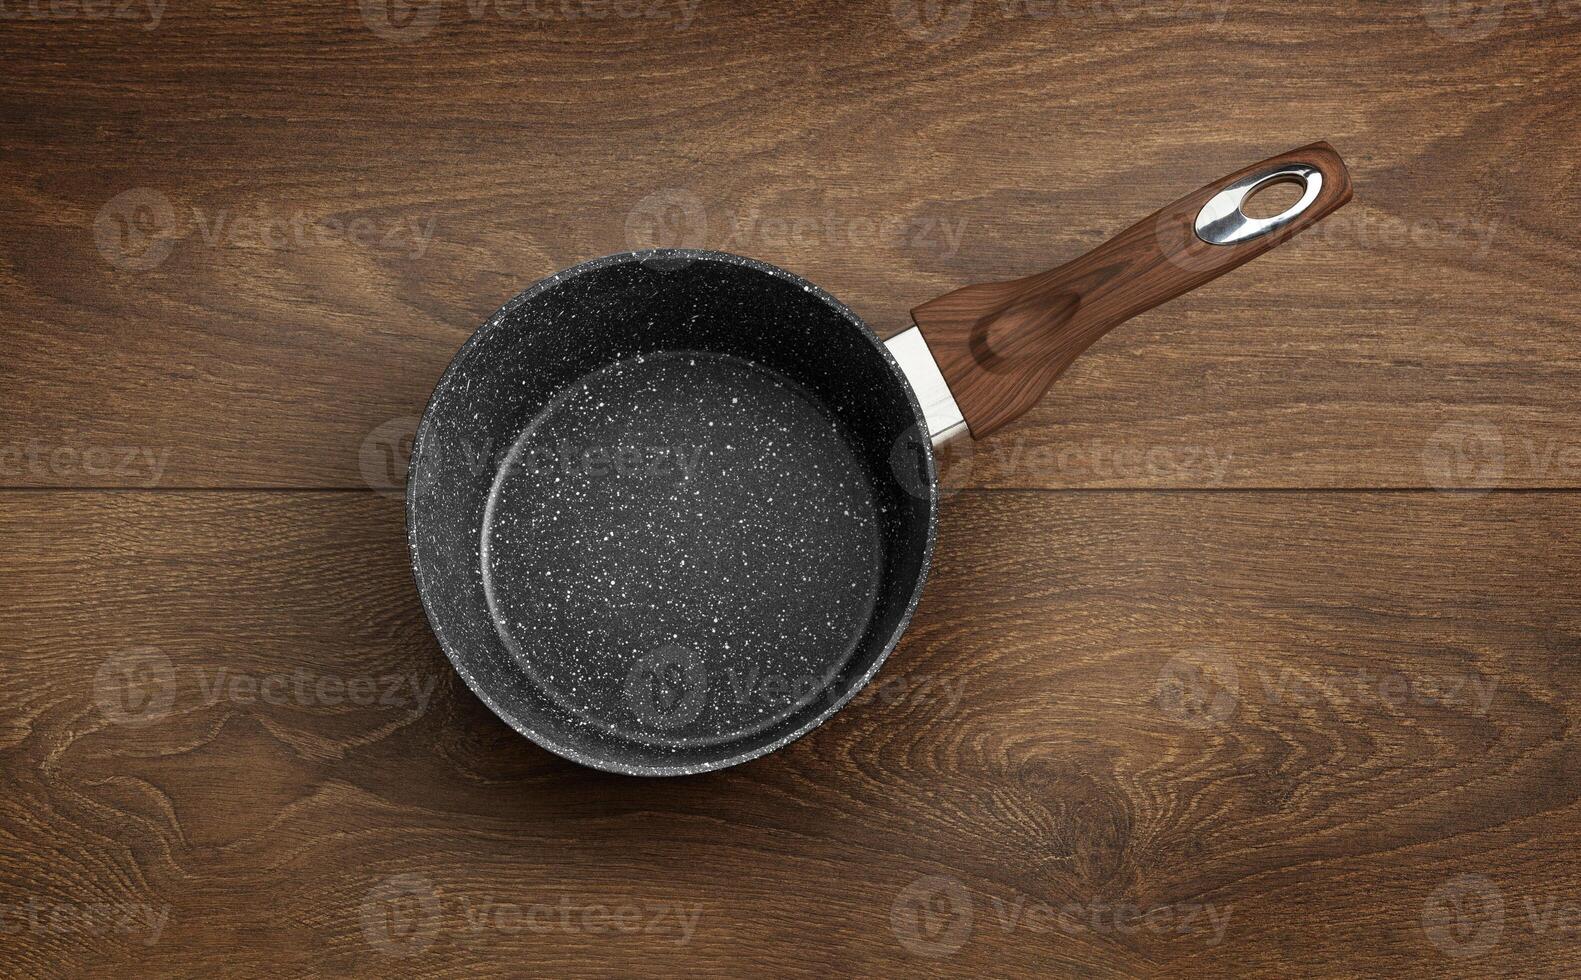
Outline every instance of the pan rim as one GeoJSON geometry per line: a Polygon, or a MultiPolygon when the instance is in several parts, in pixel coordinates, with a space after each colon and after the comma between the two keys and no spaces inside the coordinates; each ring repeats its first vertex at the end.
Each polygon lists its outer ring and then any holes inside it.
{"type": "Polygon", "coordinates": [[[464,666],[431,605],[421,565],[416,522],[416,469],[423,452],[439,394],[446,389],[469,351],[500,326],[517,308],[572,278],[626,263],[710,261],[745,267],[793,283],[834,310],[875,348],[906,396],[917,431],[926,435],[928,428],[917,394],[885,342],[850,308],[817,285],[782,268],[746,256],[714,250],[670,248],[618,252],[590,259],[538,280],[506,302],[466,339],[450,360],[426,403],[415,434],[408,466],[405,499],[407,542],[413,577],[428,626],[454,670],[477,698],[511,728],[551,753],[589,768],[623,775],[652,777],[694,775],[740,765],[778,750],[820,726],[864,689],[885,663],[909,627],[927,581],[936,540],[939,505],[936,459],[930,438],[921,438],[927,482],[927,529],[920,563],[900,618],[870,667],[837,699],[830,702],[793,731],[765,745],[717,759],[677,765],[633,765],[586,753],[555,740],[505,707],[464,666]]]}

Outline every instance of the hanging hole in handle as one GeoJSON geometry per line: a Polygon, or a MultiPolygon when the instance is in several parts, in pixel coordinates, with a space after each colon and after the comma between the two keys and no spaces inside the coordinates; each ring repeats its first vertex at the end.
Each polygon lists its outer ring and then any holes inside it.
{"type": "Polygon", "coordinates": [[[1257,173],[1241,179],[1213,196],[1198,213],[1194,225],[1197,236],[1206,243],[1216,245],[1234,245],[1270,234],[1290,224],[1314,203],[1323,186],[1322,174],[1314,167],[1304,164],[1290,164],[1271,171],[1257,173]],[[1247,202],[1267,187],[1294,182],[1303,188],[1298,199],[1279,213],[1266,217],[1249,216],[1245,210],[1247,202]]]}
{"type": "Polygon", "coordinates": [[[1305,182],[1293,177],[1273,180],[1254,189],[1243,201],[1240,208],[1242,214],[1251,219],[1264,219],[1276,217],[1297,204],[1305,190],[1305,182]]]}

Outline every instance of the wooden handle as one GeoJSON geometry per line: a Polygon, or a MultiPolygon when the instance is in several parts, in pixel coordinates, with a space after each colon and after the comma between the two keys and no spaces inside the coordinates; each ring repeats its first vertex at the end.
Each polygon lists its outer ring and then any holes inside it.
{"type": "Polygon", "coordinates": [[[1335,211],[1351,199],[1352,191],[1346,165],[1327,142],[1317,142],[1236,172],[1165,207],[1089,253],[1052,270],[1015,280],[969,285],[917,306],[912,313],[973,435],[980,439],[1028,411],[1072,361],[1107,331],[1135,315],[1188,292],[1262,254],[1335,211]],[[1284,213],[1271,219],[1247,219],[1239,203],[1263,185],[1287,181],[1304,184],[1303,198],[1284,213]]]}

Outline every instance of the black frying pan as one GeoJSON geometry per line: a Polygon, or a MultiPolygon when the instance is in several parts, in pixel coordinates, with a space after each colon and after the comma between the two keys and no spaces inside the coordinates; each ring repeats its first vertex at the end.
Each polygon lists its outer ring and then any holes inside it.
{"type": "Polygon", "coordinates": [[[467,341],[440,380],[417,433],[407,491],[409,542],[418,589],[440,645],[472,690],[515,729],[555,753],[590,766],[629,774],[676,775],[722,768],[771,752],[819,725],[868,682],[905,631],[927,576],[938,508],[933,446],[954,437],[980,437],[1027,410],[1073,357],[1116,323],[1232,269],[1332,212],[1351,196],[1345,167],[1327,144],[1313,144],[1225,178],[1155,214],[1085,257],[1023,280],[965,287],[913,310],[918,326],[882,343],[851,310],[810,283],[765,263],[713,251],[659,250],[609,255],[546,278],[509,302],[467,341]],[[1301,183],[1302,199],[1273,219],[1248,219],[1239,204],[1266,183],[1301,183]]]}

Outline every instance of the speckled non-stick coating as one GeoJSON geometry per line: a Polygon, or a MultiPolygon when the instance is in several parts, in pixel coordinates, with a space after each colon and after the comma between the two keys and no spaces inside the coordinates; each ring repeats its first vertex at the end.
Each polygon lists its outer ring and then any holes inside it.
{"type": "Polygon", "coordinates": [[[463,679],[502,719],[549,750],[593,767],[645,776],[695,773],[743,762],[784,745],[822,722],[866,683],[899,639],[921,592],[931,554],[937,506],[933,459],[916,399],[885,347],[850,310],[807,282],[772,266],[724,253],[660,249],[595,259],[542,281],[508,303],[466,342],[440,381],[417,433],[408,484],[408,533],[416,580],[433,630],[463,679]]]}

